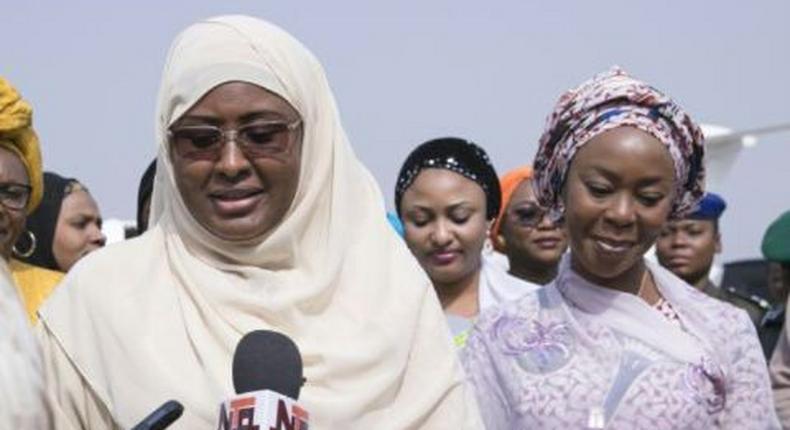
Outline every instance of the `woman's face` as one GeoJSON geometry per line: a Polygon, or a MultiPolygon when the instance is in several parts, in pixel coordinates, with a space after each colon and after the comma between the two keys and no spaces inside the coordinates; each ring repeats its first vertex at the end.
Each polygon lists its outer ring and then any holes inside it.
{"type": "Polygon", "coordinates": [[[462,282],[472,276],[480,269],[482,248],[485,240],[488,223],[486,219],[486,197],[481,187],[475,182],[457,173],[443,169],[424,169],[417,177],[409,188],[404,192],[401,202],[401,211],[407,244],[433,282],[442,285],[452,285],[462,282]]]}
{"type": "Polygon", "coordinates": [[[97,204],[90,194],[83,188],[77,185],[75,189],[66,195],[61,205],[56,227],[52,251],[56,262],[61,271],[66,272],[80,259],[92,251],[104,246],[106,239],[101,230],[102,220],[97,204]]]}
{"type": "Polygon", "coordinates": [[[716,227],[716,221],[712,220],[685,219],[681,220],[670,221],[665,225],[656,243],[656,255],[661,265],[667,268],[679,277],[692,285],[707,277],[714,260],[715,254],[721,251],[721,242],[719,233],[716,227]]]}
{"type": "MultiPolygon", "coordinates": [[[[25,208],[19,209],[11,209],[4,204],[0,204],[0,254],[7,261],[12,255],[12,250],[17,239],[25,228],[26,215],[25,208]]],[[[27,172],[23,164],[17,155],[3,148],[0,148],[0,187],[15,184],[20,185],[29,185],[29,180],[27,172]]]]}
{"type": "Polygon", "coordinates": [[[209,92],[170,128],[174,133],[170,141],[172,162],[179,191],[191,213],[201,225],[217,237],[233,241],[252,239],[264,235],[280,222],[289,208],[296,192],[300,171],[301,147],[301,128],[295,125],[300,118],[297,112],[282,98],[256,85],[243,82],[230,82],[218,86],[209,92]],[[225,132],[225,138],[237,130],[234,139],[218,138],[214,155],[206,155],[205,147],[210,141],[212,127],[217,127],[225,132]],[[284,124],[294,125],[294,129],[284,128],[284,124]]]}
{"type": "Polygon", "coordinates": [[[620,127],[601,134],[592,139],[579,150],[572,161],[564,188],[565,217],[575,269],[588,279],[596,283],[607,282],[615,283],[639,262],[658,236],[671,211],[674,195],[674,166],[668,151],[663,144],[651,135],[632,127],[620,127]]]}
{"type": "Polygon", "coordinates": [[[511,260],[521,264],[536,265],[547,267],[556,267],[567,246],[567,238],[565,233],[557,224],[553,223],[547,213],[540,208],[534,194],[531,180],[526,180],[521,182],[513,193],[504,214],[497,239],[499,243],[511,260]]]}

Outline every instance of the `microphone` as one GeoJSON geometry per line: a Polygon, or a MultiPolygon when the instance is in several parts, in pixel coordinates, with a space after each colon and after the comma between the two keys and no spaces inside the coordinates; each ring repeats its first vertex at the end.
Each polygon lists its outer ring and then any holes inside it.
{"type": "Polygon", "coordinates": [[[162,430],[166,428],[175,421],[182,415],[184,408],[182,404],[174,400],[169,400],[150,414],[138,424],[131,429],[134,430],[162,430]]]}
{"type": "Polygon", "coordinates": [[[233,360],[233,384],[237,395],[221,403],[217,430],[308,430],[309,413],[296,402],[304,382],[302,360],[297,346],[289,337],[281,333],[267,330],[256,330],[244,335],[237,345],[233,360]]]}

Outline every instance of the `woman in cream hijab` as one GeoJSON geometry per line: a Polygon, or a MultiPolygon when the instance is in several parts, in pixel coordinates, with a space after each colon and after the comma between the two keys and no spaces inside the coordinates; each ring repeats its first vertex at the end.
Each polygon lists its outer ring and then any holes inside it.
{"type": "Polygon", "coordinates": [[[20,298],[15,290],[9,269],[4,259],[0,258],[0,429],[49,429],[50,411],[46,402],[42,366],[40,352],[31,331],[20,298]]]}
{"type": "Polygon", "coordinates": [[[164,69],[157,120],[158,157],[149,231],[140,237],[89,255],[75,266],[41,314],[46,366],[60,407],[58,423],[67,428],[129,427],[171,397],[185,404],[185,414],[172,428],[215,428],[220,402],[233,394],[230,362],[240,336],[255,329],[271,329],[290,335],[302,353],[306,380],[299,401],[310,413],[310,428],[478,428],[480,420],[474,401],[465,388],[438,302],[427,278],[386,221],[383,200],[373,178],[355,157],[341,126],[334,100],[320,64],[299,42],[275,26],[250,17],[234,16],[209,19],[188,27],[173,43],[164,69]]]}

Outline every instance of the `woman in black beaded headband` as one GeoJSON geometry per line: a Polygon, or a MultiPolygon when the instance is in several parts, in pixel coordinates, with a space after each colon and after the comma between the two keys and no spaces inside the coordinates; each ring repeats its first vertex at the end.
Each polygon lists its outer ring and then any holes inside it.
{"type": "Polygon", "coordinates": [[[402,219],[401,202],[404,193],[413,183],[415,179],[422,170],[428,168],[446,169],[457,173],[477,183],[484,191],[486,198],[486,219],[490,221],[496,217],[499,211],[501,194],[497,175],[485,151],[474,143],[459,138],[448,137],[431,140],[422,144],[410,153],[400,170],[395,191],[395,203],[398,214],[402,219]]]}
{"type": "Polygon", "coordinates": [[[507,274],[504,269],[488,261],[482,251],[486,242],[487,232],[500,209],[501,193],[497,174],[485,151],[475,144],[459,138],[442,138],[429,141],[417,147],[407,158],[400,171],[395,190],[395,204],[397,212],[403,222],[407,244],[430,278],[446,313],[458,345],[463,345],[467,328],[481,310],[504,299],[516,298],[531,289],[529,284],[507,274]]]}

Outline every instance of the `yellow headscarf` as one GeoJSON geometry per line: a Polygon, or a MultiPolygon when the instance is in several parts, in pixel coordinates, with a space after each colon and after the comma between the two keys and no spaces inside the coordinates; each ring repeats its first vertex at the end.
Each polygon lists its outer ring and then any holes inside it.
{"type": "Polygon", "coordinates": [[[43,192],[43,172],[40,148],[37,136],[32,127],[32,108],[4,78],[0,77],[0,146],[16,154],[22,162],[27,172],[32,190],[30,199],[26,208],[27,215],[37,207],[41,200],[43,192]]]}

